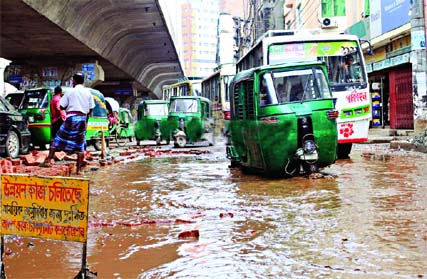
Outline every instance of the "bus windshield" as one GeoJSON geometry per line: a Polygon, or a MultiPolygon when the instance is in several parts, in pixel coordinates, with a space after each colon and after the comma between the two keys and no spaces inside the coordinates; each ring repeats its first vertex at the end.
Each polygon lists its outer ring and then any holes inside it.
{"type": "Polygon", "coordinates": [[[367,83],[364,68],[363,58],[357,41],[314,41],[309,42],[282,42],[269,45],[268,53],[268,63],[273,64],[282,63],[291,60],[306,60],[310,58],[313,60],[320,60],[325,62],[328,70],[328,76],[332,89],[336,86],[363,83],[367,83]]]}
{"type": "Polygon", "coordinates": [[[314,69],[308,69],[291,71],[267,72],[261,77],[260,94],[260,102],[261,106],[292,102],[299,102],[303,101],[327,98],[332,98],[332,95],[329,89],[327,81],[321,69],[312,68],[314,69]]]}

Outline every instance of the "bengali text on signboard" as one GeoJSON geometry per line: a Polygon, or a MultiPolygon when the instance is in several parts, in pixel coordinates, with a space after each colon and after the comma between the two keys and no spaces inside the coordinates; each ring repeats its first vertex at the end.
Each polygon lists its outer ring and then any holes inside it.
{"type": "Polygon", "coordinates": [[[89,194],[89,180],[85,179],[62,177],[48,177],[17,175],[1,175],[1,235],[10,234],[70,241],[86,242],[87,238],[88,206],[89,194]]]}

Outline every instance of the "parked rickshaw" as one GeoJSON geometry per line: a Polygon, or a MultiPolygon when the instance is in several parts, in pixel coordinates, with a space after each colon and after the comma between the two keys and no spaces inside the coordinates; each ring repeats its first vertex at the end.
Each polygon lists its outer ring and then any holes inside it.
{"type": "Polygon", "coordinates": [[[105,138],[108,146],[111,142],[115,142],[119,146],[125,146],[129,142],[131,142],[134,136],[134,132],[131,113],[128,109],[120,107],[119,103],[114,99],[110,97],[105,98],[106,103],[108,119],[109,122],[108,127],[108,132],[109,136],[105,138]]]}
{"type": "Polygon", "coordinates": [[[168,121],[169,135],[170,139],[173,139],[175,147],[184,147],[188,142],[193,143],[205,140],[208,140],[210,146],[213,143],[207,139],[207,135],[211,132],[213,123],[211,113],[211,104],[209,99],[198,96],[182,96],[180,97],[171,97],[169,106],[168,121]]]}
{"type": "Polygon", "coordinates": [[[166,140],[167,145],[170,141],[168,133],[167,121],[168,115],[168,101],[162,100],[144,100],[138,105],[137,114],[137,119],[135,123],[135,136],[138,146],[140,143],[140,141],[147,140],[155,140],[157,145],[161,144],[162,140],[166,140]]]}
{"type": "Polygon", "coordinates": [[[120,107],[119,110],[119,124],[121,128],[119,131],[120,135],[119,136],[129,142],[132,142],[135,136],[134,124],[133,123],[132,115],[130,110],[126,108],[120,107]]]}
{"type": "Polygon", "coordinates": [[[230,86],[231,98],[231,119],[229,124],[230,142],[227,146],[227,156],[231,161],[231,166],[238,166],[243,169],[276,176],[292,176],[312,173],[335,162],[337,145],[337,136],[336,119],[338,115],[328,83],[325,65],[321,62],[314,61],[259,67],[238,73],[234,78],[230,86]]]}
{"type": "Polygon", "coordinates": [[[28,89],[24,91],[24,96],[18,108],[19,111],[27,116],[29,123],[29,129],[31,133],[31,142],[33,146],[38,146],[42,149],[47,149],[46,144],[49,144],[51,140],[51,123],[50,102],[52,98],[53,94],[53,90],[49,88],[36,88],[32,89],[28,89]]]}

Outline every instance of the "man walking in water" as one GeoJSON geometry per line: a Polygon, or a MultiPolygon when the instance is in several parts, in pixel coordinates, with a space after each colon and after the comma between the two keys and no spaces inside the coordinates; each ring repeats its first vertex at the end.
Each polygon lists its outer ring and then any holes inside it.
{"type": "Polygon", "coordinates": [[[51,127],[51,142],[52,142],[57,132],[60,128],[62,124],[66,117],[65,112],[66,111],[61,110],[60,107],[60,100],[62,96],[62,89],[60,86],[56,86],[54,90],[54,95],[50,103],[51,119],[52,126],[51,127]]]}
{"type": "Polygon", "coordinates": [[[60,100],[60,108],[66,112],[66,119],[55,136],[51,144],[48,156],[42,165],[49,166],[56,151],[63,151],[69,153],[73,153],[77,152],[76,174],[80,174],[84,158],[84,153],[86,144],[85,137],[87,125],[87,120],[95,105],[94,100],[89,89],[83,86],[84,80],[84,75],[79,72],[73,75],[73,90],[67,91],[60,100]]]}

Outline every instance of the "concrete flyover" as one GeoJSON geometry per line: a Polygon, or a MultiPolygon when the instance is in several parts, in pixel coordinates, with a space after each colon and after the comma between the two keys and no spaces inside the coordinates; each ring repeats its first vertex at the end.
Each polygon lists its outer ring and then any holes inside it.
{"type": "Polygon", "coordinates": [[[161,97],[161,87],[165,84],[170,83],[183,76],[183,72],[174,43],[169,31],[158,0],[5,0],[0,0],[1,19],[0,32],[0,57],[11,60],[14,65],[31,66],[67,65],[71,67],[79,63],[87,63],[94,60],[102,67],[105,77],[104,84],[116,87],[126,83],[131,84],[134,89],[133,95],[148,95],[161,97]]]}

